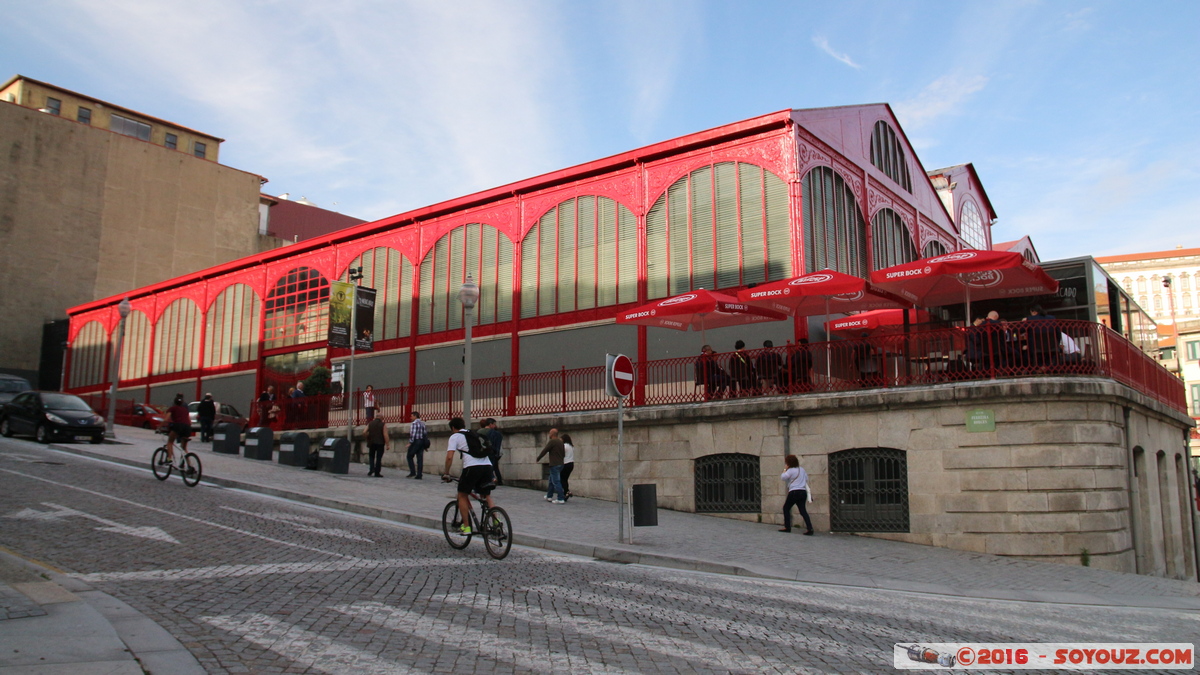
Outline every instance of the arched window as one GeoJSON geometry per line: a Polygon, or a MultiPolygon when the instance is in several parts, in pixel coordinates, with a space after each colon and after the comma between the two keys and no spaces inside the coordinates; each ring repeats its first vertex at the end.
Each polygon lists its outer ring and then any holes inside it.
{"type": "Polygon", "coordinates": [[[757,513],[761,511],[761,477],[758,456],[728,453],[702,457],[695,459],[695,490],[696,512],[724,512],[757,513]]]}
{"type": "Polygon", "coordinates": [[[829,167],[817,167],[810,171],[803,180],[803,215],[806,273],[829,269],[864,278],[867,274],[866,229],[865,222],[853,192],[845,183],[842,177],[829,167]]]}
{"type": "Polygon", "coordinates": [[[871,143],[871,161],[873,165],[881,170],[900,186],[911,193],[912,189],[910,174],[902,146],[894,130],[885,121],[879,120],[874,127],[871,143]]]}
{"type": "Polygon", "coordinates": [[[1035,265],[1037,261],[1034,258],[1033,252],[1027,249],[1022,252],[1022,257],[1028,262],[1035,265]]]}
{"type": "Polygon", "coordinates": [[[873,266],[874,270],[914,261],[918,259],[912,237],[898,213],[889,208],[883,208],[872,218],[872,234],[873,266]]]}
{"type": "Polygon", "coordinates": [[[607,197],[579,196],[562,202],[545,213],[526,235],[522,243],[521,317],[525,318],[637,301],[637,220],[628,208],[607,197]]]}
{"type": "Polygon", "coordinates": [[[196,369],[199,365],[198,360],[200,348],[201,324],[201,314],[195,302],[186,298],[180,298],[171,303],[160,316],[155,328],[154,365],[152,373],[156,375],[180,372],[196,369]]]}
{"type": "Polygon", "coordinates": [[[975,249],[988,249],[988,239],[981,216],[974,202],[970,200],[966,200],[963,205],[959,222],[960,236],[969,246],[975,249]]]}
{"type": "Polygon", "coordinates": [[[88,321],[76,336],[71,346],[71,364],[69,385],[74,388],[104,383],[105,361],[108,356],[108,336],[100,321],[88,321]]]}
{"type": "Polygon", "coordinates": [[[299,267],[292,270],[275,282],[267,297],[265,307],[264,338],[265,348],[270,349],[318,341],[327,339],[329,314],[329,284],[326,278],[317,271],[308,267],[299,267]]]}
{"type": "Polygon", "coordinates": [[[204,366],[216,367],[256,360],[258,356],[258,341],[260,326],[260,299],[253,289],[245,284],[233,284],[221,292],[211,305],[206,315],[206,328],[204,366]]]}
{"type": "Polygon", "coordinates": [[[945,245],[940,240],[930,240],[925,246],[922,251],[922,258],[929,258],[947,254],[949,251],[945,245]]]}
{"type": "Polygon", "coordinates": [[[831,530],[836,531],[865,532],[907,532],[909,528],[909,503],[906,453],[901,450],[886,448],[858,448],[829,454],[828,461],[831,513],[831,530]]]}
{"type": "MultiPolygon", "coordinates": [[[[119,379],[123,381],[144,378],[149,374],[149,353],[151,329],[151,325],[147,315],[142,311],[134,310],[127,317],[121,351],[122,352],[119,379]]],[[[115,340],[118,327],[113,332],[110,339],[115,340]]]]}
{"type": "Polygon", "coordinates": [[[354,259],[340,279],[349,283],[349,269],[363,267],[362,287],[376,289],[376,298],[374,324],[374,340],[387,340],[409,336],[411,332],[411,318],[413,266],[399,251],[386,247],[379,247],[366,251],[354,259]]]}
{"type": "Polygon", "coordinates": [[[723,162],[696,170],[672,184],[655,202],[646,215],[648,298],[659,298],[700,288],[719,289],[786,278],[791,275],[791,247],[786,184],[774,174],[756,165],[734,162],[723,162]]]}
{"type": "Polygon", "coordinates": [[[480,297],[476,310],[476,325],[509,321],[512,317],[513,271],[513,245],[510,239],[491,225],[474,223],[454,228],[438,240],[420,264],[419,334],[463,328],[463,311],[457,293],[469,272],[480,286],[480,297]]]}

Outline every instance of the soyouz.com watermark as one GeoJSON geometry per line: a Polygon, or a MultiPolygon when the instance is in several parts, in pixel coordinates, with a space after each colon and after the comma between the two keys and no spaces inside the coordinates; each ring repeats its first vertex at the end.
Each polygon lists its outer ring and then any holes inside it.
{"type": "Polygon", "coordinates": [[[949,669],[1000,670],[1042,669],[1093,670],[1193,669],[1195,662],[1194,644],[1189,643],[895,643],[893,655],[894,666],[898,669],[944,670],[949,669]]]}

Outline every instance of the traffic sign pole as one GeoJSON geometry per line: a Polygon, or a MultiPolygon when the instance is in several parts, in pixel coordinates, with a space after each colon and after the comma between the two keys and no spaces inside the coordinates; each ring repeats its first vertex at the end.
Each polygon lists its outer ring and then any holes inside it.
{"type": "Polygon", "coordinates": [[[608,395],[618,398],[618,477],[617,496],[619,521],[618,533],[619,543],[631,543],[631,539],[627,542],[626,532],[627,522],[627,497],[624,484],[623,469],[623,414],[625,397],[632,391],[634,379],[632,362],[627,356],[620,354],[606,354],[606,388],[608,395]]]}

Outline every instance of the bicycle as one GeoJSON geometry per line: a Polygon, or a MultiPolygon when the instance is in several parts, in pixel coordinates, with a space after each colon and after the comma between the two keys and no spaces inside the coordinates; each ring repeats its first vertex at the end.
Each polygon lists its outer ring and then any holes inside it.
{"type": "MultiPolygon", "coordinates": [[[[465,534],[460,531],[462,521],[457,499],[451,500],[442,511],[442,530],[449,545],[456,550],[464,549],[476,534],[483,537],[486,550],[494,558],[498,560],[506,557],[511,549],[512,541],[512,529],[510,517],[501,507],[487,507],[486,496],[471,492],[470,498],[480,503],[483,512],[477,517],[473,503],[468,507],[471,521],[471,534],[465,534]]],[[[443,481],[458,483],[458,479],[447,475],[443,481]]]]}
{"type": "Polygon", "coordinates": [[[155,450],[152,455],[152,471],[157,480],[164,481],[171,476],[172,471],[178,469],[184,484],[192,488],[200,482],[202,474],[202,467],[200,459],[195,453],[189,452],[184,453],[182,464],[177,464],[170,459],[166,447],[164,446],[155,450]]]}

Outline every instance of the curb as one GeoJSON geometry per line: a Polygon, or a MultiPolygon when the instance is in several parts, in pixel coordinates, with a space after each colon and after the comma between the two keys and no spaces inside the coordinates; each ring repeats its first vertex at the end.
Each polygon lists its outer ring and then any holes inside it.
{"type": "MultiPolygon", "coordinates": [[[[739,565],[684,556],[642,552],[635,549],[595,545],[530,535],[513,534],[514,545],[592,558],[608,562],[735,576],[836,586],[843,586],[943,596],[1006,601],[1200,611],[1200,598],[1161,596],[1106,596],[1064,591],[1013,591],[1001,589],[960,588],[861,575],[837,575],[739,565]]],[[[203,482],[357,515],[440,531],[441,519],[384,509],[349,501],[330,499],[232,479],[204,476],[203,482]]],[[[50,445],[53,449],[98,460],[149,470],[148,463],[109,456],[70,446],[50,445]]]]}
{"type": "MultiPolygon", "coordinates": [[[[116,635],[144,672],[162,672],[203,675],[206,671],[195,657],[167,630],[131,606],[114,597],[92,587],[67,573],[0,548],[0,558],[15,566],[23,568],[35,575],[48,580],[87,605],[109,623],[116,635]]],[[[62,664],[84,667],[82,663],[62,664]]]]}

